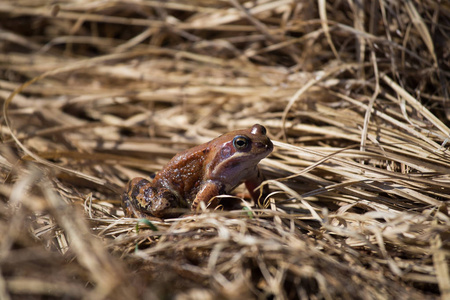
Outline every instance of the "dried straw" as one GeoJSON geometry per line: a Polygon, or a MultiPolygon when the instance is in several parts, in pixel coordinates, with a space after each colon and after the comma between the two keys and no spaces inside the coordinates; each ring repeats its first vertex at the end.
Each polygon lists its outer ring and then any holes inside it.
{"type": "Polygon", "coordinates": [[[19,0],[0,3],[0,98],[3,104],[0,153],[0,168],[4,184],[0,186],[0,299],[30,298],[117,299],[175,298],[180,299],[246,298],[305,299],[450,299],[450,223],[449,210],[450,188],[449,121],[450,39],[450,6],[444,1],[319,1],[269,0],[253,1],[43,1],[19,0]],[[123,217],[118,197],[127,179],[156,173],[177,152],[234,129],[249,127],[256,123],[266,125],[276,150],[260,163],[272,193],[261,207],[244,200],[242,209],[187,214],[175,219],[145,221],[123,217]]]}

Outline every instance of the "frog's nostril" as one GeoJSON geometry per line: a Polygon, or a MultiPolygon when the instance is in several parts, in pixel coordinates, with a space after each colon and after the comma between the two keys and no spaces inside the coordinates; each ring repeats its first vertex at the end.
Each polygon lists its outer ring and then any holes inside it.
{"type": "Polygon", "coordinates": [[[255,142],[254,145],[255,148],[260,149],[271,149],[272,146],[271,143],[267,143],[255,142]]]}

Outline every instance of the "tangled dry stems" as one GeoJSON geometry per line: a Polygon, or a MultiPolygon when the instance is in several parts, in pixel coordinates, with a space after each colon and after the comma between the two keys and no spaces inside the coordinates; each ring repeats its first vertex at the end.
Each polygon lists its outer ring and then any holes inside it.
{"type": "Polygon", "coordinates": [[[181,299],[242,298],[406,299],[450,297],[448,200],[450,193],[448,141],[448,104],[450,7],[443,1],[368,2],[362,7],[356,2],[326,1],[123,1],[68,1],[49,4],[45,1],[5,1],[0,4],[0,97],[4,103],[0,165],[5,183],[0,187],[1,203],[0,299],[10,299],[18,296],[110,299],[172,297],[181,299]],[[130,178],[157,172],[174,153],[233,129],[249,127],[257,122],[266,126],[275,144],[275,152],[261,164],[273,194],[262,208],[247,203],[245,210],[207,212],[169,220],[154,220],[151,224],[124,217],[117,199],[123,185],[130,178]]]}

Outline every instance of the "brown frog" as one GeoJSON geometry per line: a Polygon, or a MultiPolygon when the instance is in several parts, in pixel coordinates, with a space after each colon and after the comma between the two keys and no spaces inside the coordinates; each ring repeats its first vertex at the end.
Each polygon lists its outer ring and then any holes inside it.
{"type": "Polygon", "coordinates": [[[250,129],[238,130],[224,134],[207,143],[192,148],[178,154],[158,173],[152,181],[139,177],[133,179],[128,182],[122,197],[122,202],[126,216],[144,217],[148,216],[163,217],[172,217],[180,215],[179,208],[188,208],[194,211],[200,207],[200,203],[204,202],[206,206],[215,207],[219,202],[215,200],[211,201],[215,196],[229,193],[238,185],[244,181],[250,194],[255,201],[260,197],[268,195],[268,190],[265,185],[261,195],[259,190],[255,190],[263,180],[257,164],[273,151],[273,144],[267,136],[265,127],[256,123],[250,129]]]}

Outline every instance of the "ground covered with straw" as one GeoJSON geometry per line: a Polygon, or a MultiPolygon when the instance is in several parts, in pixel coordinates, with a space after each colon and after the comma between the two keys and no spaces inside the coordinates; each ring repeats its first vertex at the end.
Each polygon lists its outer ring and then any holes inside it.
{"type": "Polygon", "coordinates": [[[293,0],[89,1],[3,0],[0,4],[0,99],[2,106],[0,161],[2,180],[0,187],[0,299],[426,299],[450,299],[450,216],[449,88],[450,76],[450,4],[446,1],[322,1],[293,0]],[[242,186],[233,193],[241,207],[187,214],[173,219],[147,221],[124,217],[119,197],[128,179],[138,176],[151,177],[176,153],[234,129],[248,128],[257,123],[264,125],[275,146],[273,153],[260,164],[272,194],[259,206],[248,199],[242,186]]]}

